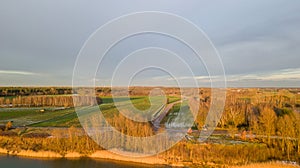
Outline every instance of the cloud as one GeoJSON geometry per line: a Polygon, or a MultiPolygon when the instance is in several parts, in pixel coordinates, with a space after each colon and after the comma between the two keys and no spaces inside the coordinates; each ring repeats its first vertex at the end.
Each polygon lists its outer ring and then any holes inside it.
{"type": "MultiPolygon", "coordinates": [[[[229,87],[235,86],[242,87],[253,86],[257,85],[258,86],[262,86],[267,83],[268,83],[269,86],[271,82],[277,85],[278,87],[283,86],[283,83],[288,84],[290,84],[290,86],[299,86],[296,84],[300,82],[300,68],[290,68],[288,69],[284,69],[271,71],[256,73],[250,73],[236,74],[224,75],[226,76],[226,80],[229,87]]],[[[180,76],[175,79],[173,78],[168,78],[164,79],[167,81],[182,80],[190,80],[194,79],[197,80],[200,85],[202,84],[206,86],[209,86],[211,82],[211,78],[214,82],[218,82],[222,81],[222,76],[193,76],[195,77],[189,76],[180,76]]],[[[156,78],[152,78],[152,79],[154,83],[156,78]]]]}
{"type": "MultiPolygon", "coordinates": [[[[282,86],[299,85],[299,69],[300,37],[300,0],[287,3],[283,0],[267,0],[263,2],[258,0],[244,2],[213,2],[192,0],[189,4],[178,0],[172,1],[171,7],[169,2],[151,1],[145,3],[125,2],[118,5],[111,1],[103,2],[87,3],[83,1],[72,2],[72,9],[67,5],[59,5],[50,0],[45,2],[38,2],[33,6],[27,2],[18,5],[11,1],[3,2],[0,8],[1,29],[0,34],[0,68],[1,85],[72,85],[72,74],[77,55],[85,41],[93,31],[108,21],[121,15],[139,11],[160,11],[173,13],[188,19],[204,31],[216,46],[223,61],[229,85],[242,86],[240,85],[263,86],[277,85],[282,86]]],[[[100,85],[110,85],[113,70],[123,58],[123,56],[143,47],[163,47],[181,55],[197,76],[192,78],[183,73],[178,80],[187,81],[195,78],[202,85],[209,86],[211,77],[206,76],[205,63],[195,57],[193,52],[178,41],[164,37],[159,37],[152,34],[127,39],[110,50],[99,66],[99,79],[88,79],[84,78],[79,81],[90,83],[94,81],[100,85]]],[[[139,76],[140,81],[133,81],[143,85],[170,85],[176,82],[168,76],[160,76],[152,72],[139,76]]],[[[179,65],[176,60],[165,59],[161,57],[160,61],[175,67],[178,72],[182,72],[184,67],[179,65]]],[[[133,62],[128,68],[134,67],[137,62],[133,62]]],[[[212,78],[217,81],[218,76],[212,78]]],[[[65,1],[59,3],[69,3],[65,1]]]]}
{"type": "Polygon", "coordinates": [[[39,75],[36,73],[24,71],[21,71],[9,70],[0,70],[0,74],[15,75],[39,75]]]}
{"type": "Polygon", "coordinates": [[[263,73],[247,74],[243,74],[231,75],[227,76],[227,81],[232,82],[240,81],[245,80],[251,80],[270,81],[275,81],[294,80],[299,80],[300,82],[300,68],[297,68],[293,69],[284,69],[276,71],[272,71],[263,73]]]}

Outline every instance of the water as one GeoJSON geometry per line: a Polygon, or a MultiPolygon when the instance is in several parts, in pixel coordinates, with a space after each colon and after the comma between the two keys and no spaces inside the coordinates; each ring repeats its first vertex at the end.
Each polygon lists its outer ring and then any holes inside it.
{"type": "Polygon", "coordinates": [[[0,155],[0,167],[3,168],[21,168],[19,167],[26,168],[140,168],[138,167],[144,168],[148,168],[153,167],[162,168],[166,166],[157,166],[141,164],[128,163],[111,161],[101,160],[97,160],[85,158],[69,160],[65,159],[37,159],[21,157],[13,156],[0,155]]]}

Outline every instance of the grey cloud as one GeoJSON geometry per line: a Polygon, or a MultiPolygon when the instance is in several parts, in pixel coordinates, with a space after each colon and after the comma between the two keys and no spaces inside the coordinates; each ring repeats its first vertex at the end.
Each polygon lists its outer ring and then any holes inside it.
{"type": "MultiPolygon", "coordinates": [[[[262,80],[256,75],[257,79],[251,79],[235,80],[233,78],[241,79],[240,74],[245,76],[254,74],[267,74],[271,72],[280,72],[286,69],[299,69],[300,55],[299,45],[300,41],[300,1],[272,0],[261,1],[257,0],[250,1],[244,0],[212,1],[205,1],[193,0],[188,2],[180,0],[164,1],[157,0],[149,1],[130,0],[125,2],[119,1],[114,1],[54,0],[37,1],[33,0],[22,1],[10,0],[0,1],[0,70],[20,72],[29,72],[35,74],[47,74],[41,78],[34,75],[0,73],[1,78],[0,85],[72,85],[72,73],[77,54],[88,36],[106,22],[121,15],[145,10],[169,12],[177,14],[188,19],[204,30],[218,49],[223,60],[226,72],[233,80],[229,84],[236,86],[268,86],[272,85],[283,86],[299,86],[295,77],[297,73],[289,74],[291,81],[284,77],[275,79],[262,80]]],[[[196,73],[198,77],[207,75],[203,63],[193,59],[192,53],[183,46],[165,38],[153,36],[153,39],[145,36],[131,40],[124,41],[127,45],[122,44],[109,53],[104,68],[108,68],[100,76],[99,85],[109,81],[111,68],[121,60],[123,55],[148,45],[167,48],[182,56],[196,73]]],[[[156,84],[165,84],[161,78],[155,74],[142,79],[148,83],[155,83],[152,78],[160,79],[156,84]]],[[[177,64],[169,60],[170,64],[177,64]]],[[[207,85],[206,80],[203,84],[207,85]]]]}

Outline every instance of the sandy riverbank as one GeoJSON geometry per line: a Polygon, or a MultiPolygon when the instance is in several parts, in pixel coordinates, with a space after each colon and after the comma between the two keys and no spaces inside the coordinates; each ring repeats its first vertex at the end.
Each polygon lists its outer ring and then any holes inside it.
{"type": "Polygon", "coordinates": [[[0,148],[0,153],[5,154],[17,156],[33,157],[40,158],[62,158],[62,155],[59,154],[54,152],[46,151],[42,151],[38,152],[27,150],[22,150],[18,152],[14,151],[9,151],[5,149],[0,148]]]}
{"type": "MultiPolygon", "coordinates": [[[[29,150],[22,150],[18,152],[14,152],[6,150],[7,149],[0,148],[0,153],[15,156],[29,157],[36,158],[56,159],[63,158],[72,159],[76,159],[81,157],[85,157],[93,159],[101,159],[119,161],[124,162],[139,163],[153,165],[168,165],[178,167],[182,167],[185,165],[181,164],[172,164],[172,165],[168,163],[163,159],[158,157],[153,156],[147,157],[130,157],[116,154],[112,152],[104,150],[94,152],[93,154],[86,156],[84,156],[76,152],[70,152],[65,155],[64,156],[58,153],[49,151],[41,151],[37,152],[29,150]]],[[[299,168],[299,166],[297,165],[291,165],[285,164],[278,162],[270,162],[268,163],[254,163],[249,165],[239,166],[227,166],[230,168],[254,168],[258,167],[267,168],[299,168]]],[[[124,155],[128,155],[128,152],[127,154],[124,155]]]]}
{"type": "Polygon", "coordinates": [[[270,162],[268,163],[255,163],[247,165],[241,166],[234,166],[228,168],[300,168],[298,165],[291,165],[278,162],[270,162]]]}
{"type": "MultiPolygon", "coordinates": [[[[131,157],[119,155],[116,154],[108,151],[103,150],[94,152],[93,154],[86,156],[84,156],[76,152],[72,152],[68,153],[64,156],[58,153],[49,151],[37,151],[39,152],[28,150],[23,150],[16,152],[5,150],[7,149],[0,148],[0,153],[5,154],[16,156],[30,157],[39,158],[47,158],[51,159],[62,158],[70,158],[68,159],[75,158],[86,157],[94,159],[106,159],[118,161],[130,162],[147,164],[156,165],[165,165],[167,164],[165,160],[154,156],[146,157],[131,157]]],[[[181,165],[177,165],[175,166],[179,166],[181,165]]]]}

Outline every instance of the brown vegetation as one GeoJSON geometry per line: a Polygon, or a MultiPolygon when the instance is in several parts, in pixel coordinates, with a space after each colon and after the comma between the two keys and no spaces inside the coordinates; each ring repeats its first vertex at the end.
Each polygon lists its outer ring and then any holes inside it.
{"type": "Polygon", "coordinates": [[[75,100],[76,106],[83,106],[101,104],[101,100],[98,96],[94,102],[95,97],[89,96],[47,96],[43,95],[45,96],[18,96],[12,99],[8,98],[0,97],[0,106],[5,107],[72,107],[74,106],[73,101],[74,100],[75,100]]]}
{"type": "MultiPolygon", "coordinates": [[[[232,165],[249,164],[255,162],[261,162],[273,160],[287,160],[300,162],[300,136],[299,89],[228,89],[226,103],[221,119],[218,124],[218,128],[228,131],[232,138],[237,138],[237,134],[241,133],[240,140],[248,142],[244,144],[229,145],[213,144],[208,143],[204,144],[182,141],[169,150],[159,155],[162,158],[168,163],[181,163],[203,165],[232,165]]],[[[55,130],[52,134],[52,138],[36,138],[16,136],[0,136],[0,147],[13,151],[28,150],[37,151],[42,150],[55,152],[65,155],[69,152],[75,152],[88,155],[100,149],[95,143],[86,136],[78,135],[75,128],[70,128],[67,134],[55,130]]],[[[0,104],[10,105],[16,107],[29,105],[30,107],[34,106],[63,106],[67,107],[72,106],[73,101],[71,96],[28,96],[22,97],[18,96],[13,98],[0,98],[0,104]]],[[[154,135],[152,127],[150,123],[140,123],[130,120],[117,112],[107,119],[109,123],[119,131],[124,134],[136,137],[144,137],[154,135]]],[[[211,104],[210,95],[210,89],[201,89],[198,99],[200,105],[198,111],[193,111],[193,109],[198,109],[193,103],[189,105],[194,114],[198,113],[195,124],[195,128],[202,130],[203,127],[210,127],[204,124],[211,104]]],[[[147,95],[152,88],[131,87],[130,89],[130,95],[147,95]]],[[[96,95],[105,96],[112,94],[110,88],[96,88],[96,95]]],[[[179,95],[180,93],[178,88],[162,88],[167,95],[179,95]]],[[[93,102],[89,96],[84,96],[80,102],[84,105],[93,102]]],[[[134,147],[139,151],[152,146],[135,146],[134,147]]],[[[133,144],[127,144],[128,152],[133,147],[133,144]]],[[[113,146],[117,146],[118,142],[109,142],[113,146]]],[[[184,91],[192,93],[191,88],[184,91]]],[[[120,92],[125,91],[120,88],[120,92]]],[[[100,98],[97,103],[101,102],[100,98]]]]}
{"type": "Polygon", "coordinates": [[[256,163],[247,165],[239,166],[232,166],[229,168],[299,168],[299,166],[295,165],[286,164],[278,162],[277,163],[275,162],[271,162],[269,163],[256,163]]]}

